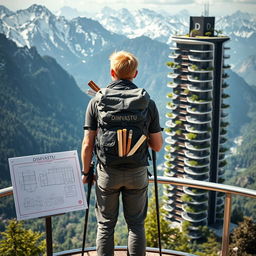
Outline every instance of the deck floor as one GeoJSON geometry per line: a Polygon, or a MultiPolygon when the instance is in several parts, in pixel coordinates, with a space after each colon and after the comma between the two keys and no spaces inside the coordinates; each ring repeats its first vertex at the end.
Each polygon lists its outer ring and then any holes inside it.
{"type": "MultiPolygon", "coordinates": [[[[120,250],[116,251],[115,250],[114,256],[127,256],[127,251],[121,250],[123,251],[118,251],[120,250]]],[[[86,252],[85,251],[84,256],[97,256],[97,252],[95,251],[91,251],[90,252],[86,252]]],[[[148,252],[147,251],[146,256],[159,256],[159,252],[148,252]]],[[[170,256],[175,254],[166,254],[162,253],[162,256],[170,256]]],[[[75,254],[77,255],[73,255],[76,256],[80,256],[83,254],[75,254]]]]}

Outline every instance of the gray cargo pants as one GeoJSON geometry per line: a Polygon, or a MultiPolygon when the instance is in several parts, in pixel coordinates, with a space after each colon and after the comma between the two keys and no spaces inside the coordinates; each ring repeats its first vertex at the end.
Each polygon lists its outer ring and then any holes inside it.
{"type": "Polygon", "coordinates": [[[96,181],[96,215],[98,223],[96,244],[98,256],[114,256],[114,229],[117,221],[119,208],[119,195],[121,194],[122,198],[124,215],[128,228],[128,255],[133,256],[144,256],[145,254],[146,241],[145,237],[144,222],[147,212],[147,196],[148,180],[147,167],[143,167],[127,170],[120,170],[109,168],[104,168],[100,165],[97,166],[96,181]]]}

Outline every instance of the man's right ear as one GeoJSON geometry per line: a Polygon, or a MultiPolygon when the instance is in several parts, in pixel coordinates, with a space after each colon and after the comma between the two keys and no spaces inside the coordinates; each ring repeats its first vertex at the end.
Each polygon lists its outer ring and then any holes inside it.
{"type": "Polygon", "coordinates": [[[110,70],[111,78],[112,76],[115,80],[117,77],[115,71],[112,69],[110,70]]]}

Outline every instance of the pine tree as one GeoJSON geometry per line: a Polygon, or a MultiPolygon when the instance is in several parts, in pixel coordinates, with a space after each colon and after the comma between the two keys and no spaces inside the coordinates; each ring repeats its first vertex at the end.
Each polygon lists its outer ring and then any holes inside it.
{"type": "Polygon", "coordinates": [[[256,223],[254,222],[253,222],[252,218],[246,217],[244,217],[244,221],[240,223],[238,227],[234,229],[232,233],[231,234],[229,255],[232,256],[251,256],[256,255],[256,223]]]}
{"type": "Polygon", "coordinates": [[[1,232],[2,239],[0,242],[0,255],[11,256],[38,256],[42,255],[45,251],[46,246],[45,244],[45,240],[42,241],[43,233],[34,232],[31,230],[27,230],[23,227],[23,223],[15,220],[10,220],[6,228],[5,232],[1,232]]]}

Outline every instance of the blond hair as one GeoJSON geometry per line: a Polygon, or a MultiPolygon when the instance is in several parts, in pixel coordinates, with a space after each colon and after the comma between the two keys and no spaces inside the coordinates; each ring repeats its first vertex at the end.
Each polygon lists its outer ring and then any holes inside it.
{"type": "Polygon", "coordinates": [[[115,71],[116,75],[119,79],[133,79],[136,73],[138,65],[138,61],[136,57],[132,54],[128,52],[124,51],[121,51],[112,53],[109,58],[110,62],[110,67],[115,71]]]}

